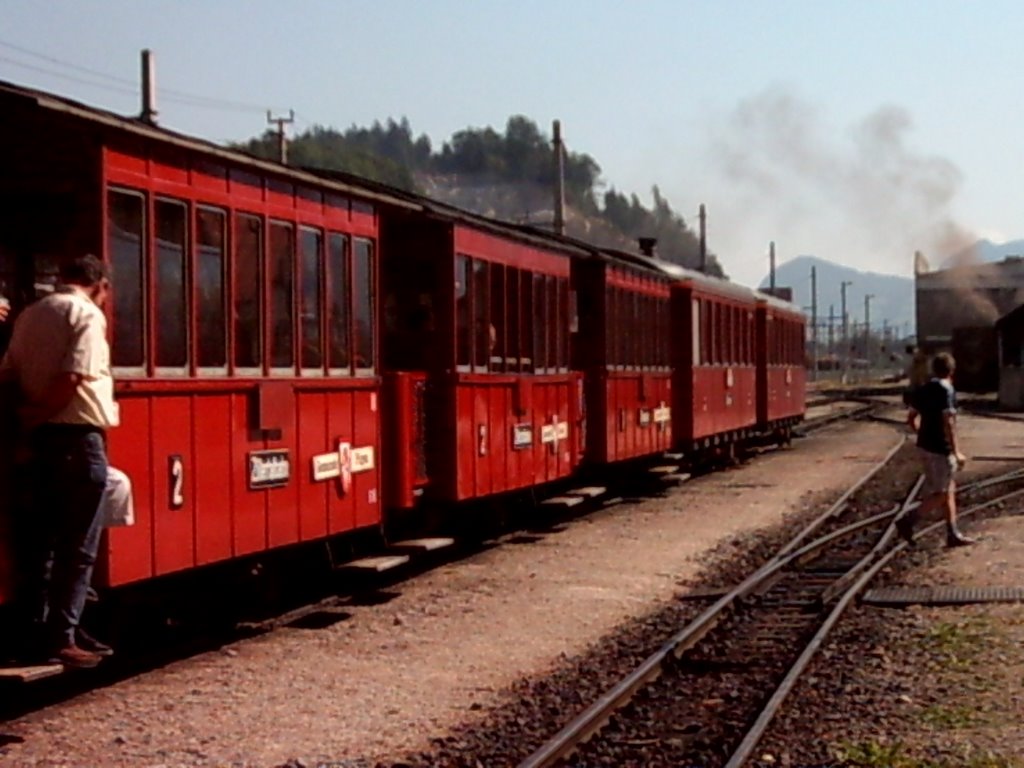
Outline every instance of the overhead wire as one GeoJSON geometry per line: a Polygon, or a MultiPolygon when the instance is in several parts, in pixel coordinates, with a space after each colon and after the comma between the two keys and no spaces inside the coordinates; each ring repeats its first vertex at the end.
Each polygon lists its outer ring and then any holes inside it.
{"type": "MultiPolygon", "coordinates": [[[[44,54],[4,40],[0,40],[0,48],[5,48],[55,65],[73,70],[78,74],[68,74],[4,56],[0,56],[0,61],[25,69],[91,86],[139,96],[141,90],[139,84],[132,80],[97,70],[44,54]],[[110,82],[94,82],[82,74],[110,82]]],[[[229,111],[236,111],[263,114],[267,111],[267,107],[245,102],[205,96],[170,88],[161,88],[160,93],[161,100],[193,107],[229,111]]]]}

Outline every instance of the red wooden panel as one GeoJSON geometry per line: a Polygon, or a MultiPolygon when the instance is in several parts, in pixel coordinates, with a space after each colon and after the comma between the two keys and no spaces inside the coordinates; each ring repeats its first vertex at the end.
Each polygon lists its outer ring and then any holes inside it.
{"type": "Polygon", "coordinates": [[[314,481],[312,475],[312,456],[327,453],[330,448],[326,430],[328,397],[325,393],[308,392],[296,394],[296,408],[298,415],[298,433],[296,454],[292,468],[292,481],[297,487],[299,503],[299,536],[304,541],[323,537],[327,534],[328,520],[327,483],[332,481],[314,481]]]}
{"type": "Polygon", "coordinates": [[[193,478],[196,467],[193,458],[193,419],[192,398],[188,396],[159,396],[152,399],[152,488],[154,555],[154,574],[159,575],[195,566],[194,512],[195,492],[189,493],[188,478],[193,478]],[[171,508],[172,489],[169,461],[173,456],[180,456],[186,481],[183,503],[179,508],[171,508]]]}
{"type": "Polygon", "coordinates": [[[506,402],[506,394],[510,391],[507,384],[482,388],[488,410],[488,454],[482,463],[489,477],[492,492],[501,492],[516,487],[506,472],[507,450],[509,443],[506,438],[509,412],[511,406],[510,401],[506,402]]]}
{"type": "Polygon", "coordinates": [[[354,414],[353,447],[373,450],[373,469],[353,474],[353,488],[357,528],[379,524],[381,518],[380,507],[381,486],[380,479],[379,392],[375,390],[360,390],[354,393],[354,414]]]}
{"type": "MultiPolygon", "coordinates": [[[[353,431],[352,422],[354,391],[333,392],[328,395],[327,432],[328,441],[323,451],[337,450],[339,442],[348,442],[351,446],[353,431]]],[[[328,507],[328,524],[330,534],[353,530],[356,526],[355,505],[354,496],[351,489],[346,493],[340,479],[327,481],[328,507]]]]}
{"type": "Polygon", "coordinates": [[[153,161],[150,165],[150,174],[153,179],[166,182],[184,187],[188,186],[190,181],[188,169],[175,165],[171,165],[157,161],[153,161]]]}
{"type": "Polygon", "coordinates": [[[267,525],[266,492],[248,489],[248,453],[265,448],[264,441],[250,438],[250,393],[240,393],[231,396],[231,413],[232,425],[230,449],[231,457],[231,477],[234,554],[238,556],[264,550],[267,546],[267,525]]]}
{"type": "Polygon", "coordinates": [[[107,177],[122,175],[147,177],[148,175],[148,161],[144,158],[126,154],[107,148],[104,149],[105,169],[107,177]]]}
{"type": "Polygon", "coordinates": [[[267,450],[287,450],[290,463],[291,477],[288,483],[283,486],[257,491],[266,497],[267,521],[267,546],[271,548],[291,544],[299,541],[299,516],[298,487],[299,463],[297,447],[297,409],[293,404],[292,409],[293,417],[291,422],[283,425],[279,439],[267,439],[267,450]]]}
{"type": "Polygon", "coordinates": [[[492,477],[486,465],[487,459],[490,452],[490,435],[489,410],[485,386],[479,385],[470,387],[472,402],[473,424],[473,440],[471,444],[471,449],[467,453],[470,459],[474,475],[474,496],[488,496],[492,490],[492,477]],[[480,446],[483,446],[485,455],[481,455],[480,446]]]}
{"type": "Polygon", "coordinates": [[[371,205],[357,201],[353,201],[350,215],[349,224],[353,234],[364,236],[372,236],[377,232],[378,226],[378,217],[375,208],[371,205]]]}
{"type": "Polygon", "coordinates": [[[231,428],[230,394],[218,395],[196,395],[194,401],[194,472],[186,477],[186,488],[192,497],[195,514],[195,564],[200,565],[232,557],[232,485],[224,481],[232,474],[231,453],[223,448],[230,444],[231,428]]]}
{"type": "Polygon", "coordinates": [[[456,441],[454,445],[455,451],[453,456],[443,458],[446,471],[457,480],[453,485],[456,491],[455,495],[457,499],[471,498],[475,493],[475,477],[476,433],[475,414],[473,408],[473,388],[468,385],[460,385],[455,388],[456,441]]]}
{"type": "Polygon", "coordinates": [[[473,229],[456,225],[454,229],[454,245],[456,252],[465,254],[489,261],[545,274],[568,277],[570,273],[570,260],[568,256],[554,251],[546,251],[512,240],[492,235],[473,229]]]}
{"type": "MultiPolygon", "coordinates": [[[[263,198],[263,191],[262,186],[243,182],[229,176],[229,189],[232,196],[239,199],[262,204],[263,198]]],[[[261,205],[253,209],[258,211],[261,205]]],[[[246,209],[243,203],[242,210],[246,209]]]]}
{"type": "Polygon", "coordinates": [[[153,573],[153,512],[150,441],[150,399],[146,397],[121,397],[119,401],[121,426],[108,432],[108,450],[110,463],[125,472],[132,481],[135,522],[133,526],[110,529],[106,541],[106,551],[100,553],[100,559],[105,561],[105,586],[114,586],[151,577],[153,573]]]}

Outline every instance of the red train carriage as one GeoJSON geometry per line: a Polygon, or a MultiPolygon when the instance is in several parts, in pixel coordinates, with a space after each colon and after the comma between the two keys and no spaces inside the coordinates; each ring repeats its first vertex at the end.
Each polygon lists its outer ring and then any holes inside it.
{"type": "Polygon", "coordinates": [[[789,428],[804,417],[806,394],[806,370],[805,359],[806,317],[794,304],[760,294],[757,309],[757,344],[758,348],[757,419],[760,432],[781,432],[788,435],[789,428]]]}
{"type": "Polygon", "coordinates": [[[570,369],[569,340],[575,314],[570,295],[570,247],[429,203],[428,215],[409,215],[396,211],[386,216],[382,228],[385,366],[393,420],[388,430],[388,467],[396,469],[389,487],[389,506],[409,509],[420,495],[435,501],[462,501],[538,485],[569,476],[579,463],[581,451],[582,390],[580,374],[570,369]]]}
{"type": "Polygon", "coordinates": [[[109,432],[110,462],[127,472],[134,484],[135,526],[111,530],[101,552],[97,584],[113,586],[380,523],[380,400],[376,335],[378,220],[375,194],[260,161],[146,125],[24,89],[0,84],[0,134],[9,152],[0,181],[0,260],[16,311],[50,285],[60,260],[87,251],[103,254],[113,269],[113,299],[107,310],[122,426],[109,432]]]}
{"type": "Polygon", "coordinates": [[[756,427],[756,403],[755,292],[726,281],[697,273],[690,273],[675,285],[673,293],[674,365],[674,431],[676,448],[684,452],[698,451],[723,443],[732,443],[748,436],[756,427]]]}
{"type": "Polygon", "coordinates": [[[603,464],[666,452],[672,445],[672,387],[670,327],[671,266],[642,257],[601,253],[590,259],[577,259],[573,266],[574,286],[578,297],[580,321],[574,352],[574,367],[584,372],[587,406],[586,458],[590,463],[603,464]]]}

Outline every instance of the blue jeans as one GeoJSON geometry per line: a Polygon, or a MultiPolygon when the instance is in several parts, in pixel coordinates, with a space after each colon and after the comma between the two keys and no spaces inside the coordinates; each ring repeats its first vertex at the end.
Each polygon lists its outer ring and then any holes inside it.
{"type": "Polygon", "coordinates": [[[99,504],[106,482],[108,466],[104,433],[100,429],[83,426],[50,424],[39,427],[31,436],[35,467],[32,512],[40,536],[39,545],[43,561],[39,572],[42,589],[37,617],[45,624],[46,641],[56,650],[72,645],[85,603],[104,525],[99,504]]]}

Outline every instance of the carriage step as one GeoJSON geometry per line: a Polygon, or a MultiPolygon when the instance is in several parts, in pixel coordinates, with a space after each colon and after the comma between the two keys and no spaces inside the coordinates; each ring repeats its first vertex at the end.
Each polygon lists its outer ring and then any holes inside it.
{"type": "Polygon", "coordinates": [[[14,667],[6,667],[0,668],[0,679],[24,682],[31,682],[45,678],[61,674],[64,670],[63,664],[42,664],[40,665],[30,665],[14,667]]]}
{"type": "Polygon", "coordinates": [[[410,558],[408,555],[387,555],[383,556],[366,557],[338,565],[338,569],[365,572],[381,573],[396,568],[409,562],[410,558]]]}
{"type": "Polygon", "coordinates": [[[565,507],[569,508],[582,503],[586,499],[582,496],[557,496],[546,499],[541,502],[541,506],[556,507],[565,507]]]}
{"type": "Polygon", "coordinates": [[[664,459],[671,461],[682,461],[686,456],[682,453],[677,453],[673,452],[671,453],[665,453],[662,455],[664,459]]]}
{"type": "Polygon", "coordinates": [[[604,494],[608,490],[604,487],[594,486],[589,486],[568,491],[569,496],[577,496],[589,498],[595,498],[604,494]]]}
{"type": "Polygon", "coordinates": [[[661,476],[661,479],[666,482],[679,483],[683,483],[691,478],[691,473],[676,473],[670,473],[661,476]]]}
{"type": "Polygon", "coordinates": [[[412,539],[396,542],[389,545],[389,549],[400,552],[419,553],[434,551],[452,546],[455,542],[454,538],[440,537],[412,539]]]}
{"type": "Polygon", "coordinates": [[[653,474],[664,475],[670,475],[678,472],[680,468],[678,465],[664,465],[660,466],[656,466],[649,468],[649,472],[653,474]]]}

